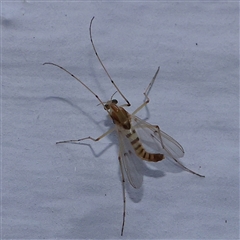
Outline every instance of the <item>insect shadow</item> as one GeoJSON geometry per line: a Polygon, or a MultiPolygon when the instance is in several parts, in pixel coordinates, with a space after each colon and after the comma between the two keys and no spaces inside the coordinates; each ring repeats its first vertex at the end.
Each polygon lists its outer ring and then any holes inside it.
{"type": "MultiPolygon", "coordinates": [[[[95,125],[102,130],[101,125],[102,125],[109,128],[113,127],[113,125],[112,120],[108,117],[110,116],[106,115],[104,120],[98,121],[95,119],[89,111],[85,111],[71,100],[71,99],[60,97],[53,96],[45,98],[45,100],[50,101],[59,101],[70,106],[71,108],[76,109],[79,113],[79,114],[83,115],[87,117],[91,123],[95,125]],[[102,124],[99,123],[104,123],[102,124]]],[[[120,145],[119,144],[116,131],[115,131],[110,134],[106,136],[109,140],[109,144],[100,151],[96,152],[93,146],[93,143],[79,142],[72,142],[71,144],[81,145],[84,146],[89,147],[89,148],[92,153],[96,158],[101,157],[101,155],[105,153],[110,147],[114,146],[118,147],[120,145]]],[[[146,164],[145,161],[138,161],[137,164],[139,165],[139,169],[141,169],[144,176],[155,178],[160,178],[165,176],[165,174],[160,168],[157,168],[156,163],[151,164],[151,163],[146,164]],[[152,165],[152,168],[148,167],[152,165]]],[[[132,188],[128,181],[126,181],[126,190],[130,199],[135,203],[140,202],[142,198],[144,193],[144,188],[142,184],[141,188],[137,189],[132,188]]],[[[150,118],[150,113],[147,107],[145,108],[146,112],[146,117],[143,119],[145,120],[150,118]]],[[[119,176],[119,182],[122,179],[120,167],[119,168],[118,174],[119,176]]],[[[115,160],[117,159],[112,159],[115,160]]]]}
{"type": "MultiPolygon", "coordinates": [[[[130,198],[135,202],[141,201],[143,194],[143,189],[142,184],[144,175],[157,178],[165,176],[164,172],[157,167],[153,170],[147,166],[143,160],[160,164],[159,161],[164,162],[166,158],[170,158],[177,164],[187,171],[200,177],[204,177],[204,176],[193,171],[183,165],[178,159],[184,156],[184,149],[179,143],[166,133],[162,131],[158,125],[153,125],[137,117],[136,113],[145,108],[149,116],[149,112],[146,107],[150,100],[148,95],[152,87],[160,69],[159,66],[152,79],[143,93],[145,98],[142,104],[138,106],[132,114],[128,113],[125,107],[131,106],[131,104],[115,83],[108,72],[98,54],[92,38],[92,24],[94,17],[90,21],[89,31],[90,39],[95,54],[111,83],[115,89],[125,102],[125,104],[120,105],[116,99],[113,99],[115,92],[107,102],[102,101],[98,95],[79,78],[65,68],[52,62],[46,62],[42,65],[52,65],[64,71],[77,81],[97,99],[99,103],[105,110],[112,121],[114,126],[100,136],[96,138],[90,136],[79,139],[66,140],[57,142],[57,144],[64,143],[73,143],[88,146],[95,157],[101,156],[111,145],[119,145],[119,153],[118,157],[120,169],[120,175],[122,180],[123,200],[122,225],[121,230],[121,236],[123,236],[126,212],[126,198],[125,189],[129,194],[130,198]],[[97,153],[94,150],[91,144],[81,141],[90,140],[96,142],[107,136],[110,139],[111,143],[104,149],[97,153]],[[113,132],[117,133],[119,142],[116,139],[116,135],[112,134],[113,132]],[[130,185],[134,188],[130,192],[130,185]]],[[[81,109],[80,112],[86,116],[96,125],[100,126],[98,122],[86,112],[81,109]]],[[[108,119],[104,121],[105,125],[110,126],[110,121],[108,119]]],[[[70,104],[75,107],[75,104],[71,103],[70,104]]]]}

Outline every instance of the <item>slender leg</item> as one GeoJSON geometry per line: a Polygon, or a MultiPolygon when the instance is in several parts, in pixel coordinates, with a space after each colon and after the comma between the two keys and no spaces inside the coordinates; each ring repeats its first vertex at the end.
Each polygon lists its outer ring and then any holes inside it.
{"type": "MultiPolygon", "coordinates": [[[[185,166],[177,159],[173,156],[169,150],[164,144],[163,139],[162,141],[161,131],[158,125],[154,125],[146,124],[145,126],[143,124],[142,123],[140,127],[144,126],[144,127],[147,128],[154,129],[152,128],[156,129],[154,131],[158,134],[162,148],[166,151],[171,158],[184,169],[187,171],[200,177],[204,177],[206,176],[197,173],[191,170],[185,166]]],[[[137,126],[136,127],[137,129],[137,126]]]]}
{"type": "MultiPolygon", "coordinates": [[[[161,132],[159,126],[155,125],[156,126],[146,124],[146,126],[144,127],[151,128],[155,128],[155,131],[157,131],[163,149],[168,153],[170,157],[184,169],[187,171],[192,173],[200,177],[206,177],[204,176],[199,174],[191,170],[186,167],[179,161],[174,157],[173,157],[171,153],[164,144],[161,136],[161,132]]],[[[150,99],[149,99],[148,95],[153,85],[158,73],[160,69],[160,67],[159,66],[153,78],[149,84],[147,88],[144,93],[146,99],[144,103],[137,108],[132,114],[133,115],[134,115],[139,111],[145,106],[149,103],[150,99]]],[[[143,126],[141,123],[141,127],[143,126]]],[[[136,127],[137,129],[137,126],[136,127]]]]}
{"type": "Polygon", "coordinates": [[[118,158],[121,172],[122,178],[122,182],[123,198],[123,217],[122,221],[121,236],[123,236],[124,227],[125,223],[126,207],[126,202],[125,187],[125,181],[123,168],[121,160],[121,158],[120,153],[118,158]]]}
{"type": "Polygon", "coordinates": [[[148,95],[153,85],[158,73],[160,69],[160,68],[159,66],[153,78],[149,84],[147,88],[143,94],[145,95],[145,99],[144,103],[137,108],[132,114],[133,115],[134,115],[139,111],[145,106],[149,103],[150,99],[149,99],[148,95]]]}
{"type": "Polygon", "coordinates": [[[114,127],[110,129],[106,132],[97,138],[92,138],[91,136],[75,140],[68,140],[56,142],[56,144],[65,143],[72,143],[76,142],[75,143],[85,140],[89,139],[90,140],[94,141],[98,141],[106,136],[115,130],[115,127],[114,127]]]}
{"type": "Polygon", "coordinates": [[[162,146],[163,149],[170,155],[173,160],[177,163],[184,169],[187,171],[200,177],[204,177],[206,176],[197,173],[191,170],[182,164],[179,160],[172,156],[172,155],[168,149],[167,146],[166,148],[162,140],[161,133],[159,126],[155,125],[157,126],[153,126],[157,129],[156,130],[158,133],[162,146]]]}

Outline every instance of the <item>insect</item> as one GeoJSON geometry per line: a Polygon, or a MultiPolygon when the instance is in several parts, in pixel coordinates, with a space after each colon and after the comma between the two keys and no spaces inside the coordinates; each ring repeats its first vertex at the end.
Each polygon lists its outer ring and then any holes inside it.
{"type": "Polygon", "coordinates": [[[123,234],[125,222],[126,209],[125,176],[133,188],[140,188],[143,181],[143,174],[140,166],[138,163],[143,160],[151,162],[156,162],[161,161],[166,158],[170,158],[172,159],[185,170],[200,177],[205,177],[193,171],[184,166],[178,159],[184,156],[184,151],[181,145],[175,140],[163,131],[156,125],[152,125],[137,117],[136,114],[138,112],[148,104],[150,100],[148,96],[161,67],[158,67],[156,72],[151,81],[144,92],[145,99],[143,103],[131,114],[126,111],[124,107],[130,106],[131,104],[119,89],[109,74],[98,54],[92,38],[92,24],[94,17],[90,21],[89,31],[91,43],[95,54],[111,82],[118,92],[126,102],[125,104],[119,106],[117,100],[112,98],[106,102],[102,101],[95,92],[90,89],[85,83],[73,74],[59,65],[51,62],[44,63],[45,66],[46,64],[55,66],[61,69],[70,75],[79,82],[90,92],[94,95],[112,120],[114,124],[114,126],[106,132],[97,138],[90,137],[85,137],[80,139],[63,141],[57,142],[57,144],[64,143],[75,143],[87,140],[98,141],[115,130],[118,134],[119,146],[119,153],[118,157],[122,178],[123,200],[123,208],[121,232],[121,237],[123,234]]]}

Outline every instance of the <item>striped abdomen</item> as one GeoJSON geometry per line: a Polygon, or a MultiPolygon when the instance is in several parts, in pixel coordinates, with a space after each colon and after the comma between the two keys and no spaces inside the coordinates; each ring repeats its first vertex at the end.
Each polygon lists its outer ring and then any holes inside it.
{"type": "Polygon", "coordinates": [[[164,159],[164,155],[159,153],[153,154],[155,153],[149,153],[145,150],[138,137],[135,130],[133,129],[129,129],[132,131],[127,131],[126,136],[129,140],[136,154],[136,155],[145,160],[149,161],[156,162],[160,161],[164,159]]]}

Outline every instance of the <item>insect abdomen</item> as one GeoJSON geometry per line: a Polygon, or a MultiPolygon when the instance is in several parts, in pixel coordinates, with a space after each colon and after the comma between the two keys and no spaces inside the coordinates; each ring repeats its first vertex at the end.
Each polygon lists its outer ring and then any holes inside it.
{"type": "Polygon", "coordinates": [[[157,162],[162,160],[164,159],[164,155],[159,153],[150,153],[145,150],[138,137],[135,130],[133,128],[132,133],[130,132],[127,133],[126,136],[129,140],[131,144],[132,145],[135,152],[139,157],[145,160],[153,162],[157,162]]]}

